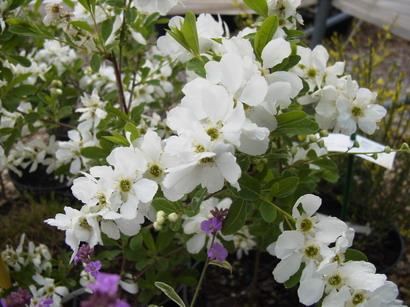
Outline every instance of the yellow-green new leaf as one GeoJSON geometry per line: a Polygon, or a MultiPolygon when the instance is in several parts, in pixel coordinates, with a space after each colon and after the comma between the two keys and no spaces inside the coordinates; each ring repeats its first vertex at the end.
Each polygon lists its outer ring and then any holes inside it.
{"type": "Polygon", "coordinates": [[[254,44],[256,53],[260,56],[261,55],[264,48],[267,44],[267,43],[271,41],[273,37],[276,32],[279,25],[277,16],[276,15],[272,15],[272,16],[267,17],[255,35],[254,44]]]}
{"type": "Polygon", "coordinates": [[[199,40],[197,31],[196,20],[196,16],[191,12],[187,12],[182,26],[181,29],[182,32],[186,42],[192,51],[195,55],[199,55],[200,53],[199,44],[199,40]]]}
{"type": "Polygon", "coordinates": [[[168,297],[173,301],[179,306],[182,307],[186,307],[185,303],[183,301],[175,291],[172,287],[165,283],[161,282],[154,282],[155,286],[159,289],[168,297]]]}
{"type": "Polygon", "coordinates": [[[231,275],[232,273],[232,267],[229,262],[226,261],[226,260],[222,262],[222,263],[215,260],[213,260],[209,262],[210,265],[214,265],[225,269],[230,271],[231,275]]]}

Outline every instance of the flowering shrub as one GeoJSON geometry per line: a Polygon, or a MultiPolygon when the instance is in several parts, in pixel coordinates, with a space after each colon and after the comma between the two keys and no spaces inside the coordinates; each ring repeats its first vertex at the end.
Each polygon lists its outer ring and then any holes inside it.
{"type": "MultiPolygon", "coordinates": [[[[190,304],[195,305],[208,265],[214,265],[233,271],[228,257],[242,257],[254,249],[265,250],[281,260],[273,270],[275,280],[289,287],[298,285],[299,302],[309,305],[319,302],[324,306],[400,306],[397,287],[376,271],[363,254],[350,248],[355,232],[339,219],[316,214],[322,200],[313,194],[320,179],[335,183],[339,173],[322,140],[331,131],[352,135],[359,129],[368,134],[374,133],[387,110],[376,102],[376,94],[360,86],[348,75],[344,75],[344,63],[328,64],[328,53],[322,45],[310,50],[298,38],[304,34],[295,29],[303,20],[296,10],[301,1],[243,1],[261,16],[256,23],[231,37],[225,24],[208,14],[177,16],[167,20],[160,17],[180,1],[175,0],[147,1],[84,0],[68,3],[69,8],[58,2],[47,1],[41,17],[41,0],[34,4],[13,0],[2,5],[1,33],[3,56],[0,79],[1,109],[1,168],[7,167],[18,174],[35,171],[39,165],[45,166],[47,174],[72,182],[72,193],[83,205],[79,208],[70,207],[45,222],[65,232],[65,241],[73,251],[71,261],[85,265],[79,284],[93,294],[81,306],[129,306],[118,295],[118,285],[131,294],[140,293],[138,300],[142,303],[152,302],[160,290],[180,306],[186,306],[173,287],[179,284],[197,285],[190,304]],[[191,257],[205,262],[200,276],[186,265],[191,257]],[[155,25],[166,22],[170,30],[155,41],[155,25]],[[55,132],[56,127],[68,129],[66,139],[59,139],[55,132]],[[97,260],[91,261],[92,248],[106,246],[95,256],[97,260]]],[[[66,294],[56,288],[56,295],[42,297],[43,293],[30,288],[33,298],[21,289],[6,297],[1,304],[8,306],[18,299],[35,306],[58,306],[60,296],[66,294]],[[33,301],[37,295],[46,301],[33,301]]],[[[48,287],[53,281],[36,275],[32,278],[39,286],[48,287]]],[[[397,151],[409,151],[405,144],[397,151]]],[[[6,254],[5,261],[14,269],[6,254]]]]}

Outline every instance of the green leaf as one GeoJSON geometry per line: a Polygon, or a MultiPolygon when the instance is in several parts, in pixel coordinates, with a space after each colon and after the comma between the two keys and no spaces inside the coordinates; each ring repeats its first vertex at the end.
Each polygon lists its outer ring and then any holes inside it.
{"type": "Polygon", "coordinates": [[[236,191],[236,189],[232,187],[230,189],[235,195],[241,198],[249,200],[254,200],[259,198],[260,194],[260,185],[258,181],[246,173],[243,173],[241,177],[238,182],[240,186],[241,190],[240,191],[236,191]]]}
{"type": "Polygon", "coordinates": [[[131,250],[135,251],[141,248],[142,247],[143,239],[142,235],[138,234],[137,235],[133,237],[130,241],[129,246],[131,250]]]}
{"type": "Polygon", "coordinates": [[[258,55],[260,55],[267,44],[267,43],[271,41],[279,25],[278,22],[278,18],[275,14],[271,16],[267,17],[257,32],[255,36],[254,41],[255,50],[258,55]]]}
{"type": "Polygon", "coordinates": [[[172,287],[165,283],[161,282],[154,282],[155,286],[159,289],[168,297],[173,301],[179,306],[182,307],[186,307],[185,303],[183,301],[175,291],[172,287]]]}
{"type": "Polygon", "coordinates": [[[103,149],[98,147],[90,146],[91,147],[86,147],[80,150],[82,151],[80,152],[83,157],[90,159],[105,159],[110,153],[103,149]]]}
{"type": "Polygon", "coordinates": [[[185,269],[178,275],[177,280],[177,281],[181,283],[189,286],[193,286],[197,283],[198,273],[199,272],[194,269],[185,269]]]}
{"type": "Polygon", "coordinates": [[[231,275],[232,273],[232,267],[229,262],[226,261],[226,260],[222,262],[222,263],[215,260],[213,260],[209,262],[210,265],[214,265],[225,269],[229,271],[230,271],[231,275]]]}
{"type": "Polygon", "coordinates": [[[25,67],[30,67],[31,65],[31,61],[27,58],[23,56],[14,55],[10,55],[10,57],[14,59],[16,61],[21,65],[25,67]]]}
{"type": "Polygon", "coordinates": [[[143,228],[141,231],[143,238],[144,243],[149,250],[155,255],[157,255],[158,252],[156,247],[154,239],[150,231],[151,230],[147,228],[143,228]]]}
{"type": "Polygon", "coordinates": [[[1,128],[0,131],[0,137],[4,137],[2,136],[8,135],[12,133],[14,129],[12,128],[1,128]]]}
{"type": "Polygon", "coordinates": [[[95,31],[87,22],[83,21],[70,21],[69,23],[75,26],[76,27],[84,30],[91,33],[94,33],[95,31]]]}
{"type": "Polygon", "coordinates": [[[39,119],[40,115],[38,113],[34,112],[30,112],[29,114],[25,115],[25,121],[30,124],[34,124],[34,122],[35,122],[39,119]]]}
{"type": "Polygon", "coordinates": [[[128,146],[130,145],[128,141],[125,138],[123,139],[124,138],[119,138],[115,136],[103,136],[103,138],[112,142],[116,144],[118,144],[124,146],[128,146]],[[126,140],[125,142],[124,139],[126,140]]]}
{"type": "Polygon", "coordinates": [[[299,178],[297,177],[287,177],[285,178],[280,180],[274,184],[270,190],[270,196],[273,197],[282,198],[286,197],[290,195],[295,191],[297,187],[299,182],[299,178]]]}
{"type": "Polygon", "coordinates": [[[101,31],[102,37],[104,42],[108,39],[112,32],[113,28],[113,21],[110,19],[105,19],[101,25],[101,31]]]}
{"type": "Polygon", "coordinates": [[[196,23],[196,17],[193,13],[188,11],[185,16],[184,22],[181,28],[181,30],[187,44],[195,55],[199,55],[200,51],[199,46],[199,42],[196,23]]]}
{"type": "Polygon", "coordinates": [[[299,283],[304,267],[305,269],[305,265],[303,262],[302,264],[296,273],[292,276],[285,282],[284,283],[285,288],[289,289],[295,286],[299,283]]]}
{"type": "Polygon", "coordinates": [[[154,259],[150,258],[144,258],[136,262],[136,266],[135,264],[136,269],[141,270],[142,270],[146,267],[154,263],[154,259]]]}
{"type": "Polygon", "coordinates": [[[14,0],[8,8],[9,11],[10,9],[10,11],[15,9],[22,5],[25,1],[26,0],[14,0]]]}
{"type": "Polygon", "coordinates": [[[171,27],[171,30],[166,30],[177,42],[187,50],[190,52],[191,52],[191,50],[182,33],[178,28],[171,27]]]}
{"type": "Polygon", "coordinates": [[[86,10],[90,12],[90,7],[88,3],[88,1],[84,0],[78,0],[78,1],[86,10]]]}
{"type": "Polygon", "coordinates": [[[266,0],[244,0],[244,3],[250,8],[263,17],[267,17],[268,13],[268,9],[267,2],[266,0]]]}
{"type": "Polygon", "coordinates": [[[278,126],[274,133],[277,134],[300,134],[304,135],[316,133],[319,129],[318,124],[312,120],[308,118],[307,114],[302,111],[292,111],[280,114],[276,118],[278,122],[278,126]]]}
{"type": "Polygon", "coordinates": [[[187,69],[193,71],[199,76],[203,78],[206,78],[206,71],[204,67],[204,63],[197,58],[193,58],[187,62],[187,69]]]}
{"type": "Polygon", "coordinates": [[[124,7],[124,1],[118,0],[108,0],[104,2],[106,3],[106,4],[110,6],[115,7],[121,8],[124,7]]]}
{"type": "Polygon", "coordinates": [[[98,73],[101,65],[101,59],[99,55],[95,53],[92,57],[90,62],[90,66],[94,72],[98,73]]]}
{"type": "Polygon", "coordinates": [[[185,213],[186,213],[188,217],[192,217],[198,214],[200,210],[200,206],[204,198],[208,193],[206,188],[200,188],[195,194],[192,199],[191,203],[186,209],[185,213]]]}
{"type": "Polygon", "coordinates": [[[175,235],[175,233],[171,231],[161,230],[158,234],[156,241],[157,248],[160,253],[164,251],[172,242],[175,235]]]}
{"type": "Polygon", "coordinates": [[[138,125],[139,124],[141,119],[141,115],[143,114],[144,110],[145,104],[142,104],[138,106],[134,108],[133,108],[130,114],[131,119],[134,123],[138,125]]]}
{"type": "Polygon", "coordinates": [[[368,261],[368,259],[366,255],[360,251],[356,250],[357,249],[348,248],[345,253],[345,260],[348,261],[368,261]]]}
{"type": "Polygon", "coordinates": [[[169,215],[170,214],[177,211],[175,205],[166,199],[162,198],[157,198],[153,200],[151,204],[157,212],[159,211],[163,211],[167,214],[169,215]]]}
{"type": "Polygon", "coordinates": [[[20,87],[12,88],[8,93],[8,95],[13,96],[17,96],[17,97],[33,95],[38,89],[37,87],[32,85],[26,84],[22,85],[18,86],[20,87]]]}
{"type": "Polygon", "coordinates": [[[287,39],[288,38],[299,37],[305,37],[306,35],[303,31],[297,30],[292,30],[284,29],[286,34],[287,39]]]}
{"type": "Polygon", "coordinates": [[[260,212],[263,219],[264,220],[269,223],[273,222],[276,218],[277,216],[277,212],[276,208],[267,202],[263,201],[261,201],[260,208],[260,212]]]}
{"type": "Polygon", "coordinates": [[[69,116],[73,113],[72,110],[72,106],[65,106],[61,108],[58,111],[58,118],[64,118],[69,116]]]}
{"type": "Polygon", "coordinates": [[[139,138],[140,137],[140,133],[138,128],[132,123],[131,122],[127,122],[124,127],[124,131],[126,132],[130,132],[131,134],[131,138],[130,136],[131,141],[135,141],[134,140],[139,138]]]}
{"type": "Polygon", "coordinates": [[[224,235],[228,235],[233,234],[241,229],[245,223],[245,222],[247,215],[247,210],[245,200],[240,199],[236,199],[232,204],[229,209],[228,214],[223,224],[222,232],[224,235]]]}

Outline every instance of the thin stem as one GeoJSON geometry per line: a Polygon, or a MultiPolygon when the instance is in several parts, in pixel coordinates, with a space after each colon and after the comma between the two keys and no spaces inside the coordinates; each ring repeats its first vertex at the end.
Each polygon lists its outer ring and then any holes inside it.
{"type": "Polygon", "coordinates": [[[121,77],[121,73],[119,69],[115,54],[113,51],[110,58],[111,62],[112,61],[114,68],[115,73],[116,81],[118,92],[120,103],[121,111],[126,113],[127,114],[128,114],[128,110],[125,99],[123,86],[122,83],[121,77]]]}
{"type": "MultiPolygon", "coordinates": [[[[43,118],[39,118],[39,120],[45,123],[55,124],[56,125],[67,128],[72,129],[78,129],[75,126],[59,122],[49,119],[43,118]]],[[[17,110],[15,111],[25,116],[29,115],[28,114],[24,112],[17,110]]]]}
{"type": "Polygon", "coordinates": [[[284,219],[291,230],[294,230],[294,228],[290,222],[287,216],[284,216],[284,219]]]}
{"type": "Polygon", "coordinates": [[[137,72],[136,70],[133,74],[132,86],[131,87],[130,95],[128,103],[128,109],[132,108],[131,107],[132,102],[133,94],[136,84],[136,78],[137,72]]]}
{"type": "MultiPolygon", "coordinates": [[[[319,160],[325,157],[329,157],[343,155],[361,155],[359,154],[365,155],[369,155],[382,153],[386,153],[384,150],[383,151],[369,152],[341,152],[329,153],[321,156],[315,159],[304,160],[298,161],[285,167],[286,168],[294,167],[297,166],[305,164],[314,162],[319,160]]],[[[392,152],[402,152],[407,150],[397,149],[392,149],[392,152]]]]}
{"type": "MultiPolygon", "coordinates": [[[[205,276],[206,271],[208,267],[210,260],[210,259],[211,258],[207,257],[202,271],[201,274],[197,287],[194,294],[193,298],[191,302],[190,307],[192,307],[194,306],[196,301],[202,284],[205,276]]],[[[216,234],[214,234],[211,243],[211,248],[215,240],[216,234]]]]}

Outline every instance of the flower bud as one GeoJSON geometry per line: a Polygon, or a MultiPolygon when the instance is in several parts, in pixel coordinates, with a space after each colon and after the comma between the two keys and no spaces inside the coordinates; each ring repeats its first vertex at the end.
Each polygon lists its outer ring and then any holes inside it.
{"type": "Polygon", "coordinates": [[[159,216],[158,218],[157,216],[156,222],[157,224],[162,225],[165,221],[165,220],[164,216],[159,216]]]}
{"type": "Polygon", "coordinates": [[[403,143],[401,147],[401,150],[405,150],[408,151],[409,149],[409,145],[407,143],[403,143]]]}
{"type": "Polygon", "coordinates": [[[51,82],[51,86],[54,87],[60,87],[62,86],[62,82],[59,80],[54,80],[51,82]]]}
{"type": "Polygon", "coordinates": [[[309,142],[311,142],[312,143],[317,141],[317,137],[314,135],[309,135],[309,142]]]}
{"type": "Polygon", "coordinates": [[[291,151],[292,155],[295,155],[297,152],[297,148],[296,147],[292,147],[290,151],[291,151]]]}
{"type": "Polygon", "coordinates": [[[153,226],[156,231],[160,231],[162,229],[162,225],[161,225],[156,222],[155,223],[154,221],[153,226]]]}
{"type": "Polygon", "coordinates": [[[358,141],[356,140],[355,139],[353,146],[353,147],[358,148],[360,147],[360,145],[358,141]]]}
{"type": "Polygon", "coordinates": [[[51,87],[50,92],[52,95],[57,96],[62,95],[62,93],[63,93],[61,89],[56,88],[52,88],[51,87]]]}
{"type": "Polygon", "coordinates": [[[165,216],[165,212],[161,210],[159,212],[158,210],[156,217],[157,219],[161,217],[164,217],[165,216]]]}
{"type": "Polygon", "coordinates": [[[391,153],[392,151],[392,149],[388,146],[386,146],[384,151],[387,153],[391,153]]]}
{"type": "Polygon", "coordinates": [[[329,136],[329,132],[326,130],[321,130],[319,133],[319,134],[321,137],[325,137],[329,136]]]}
{"type": "Polygon", "coordinates": [[[377,160],[378,158],[378,154],[376,153],[375,152],[372,156],[373,159],[377,160]]]}
{"type": "Polygon", "coordinates": [[[319,140],[318,143],[319,147],[324,148],[325,146],[324,140],[319,140]]]}
{"type": "Polygon", "coordinates": [[[176,222],[178,220],[179,216],[177,213],[174,212],[168,215],[168,217],[169,221],[174,222],[176,222]]]}

